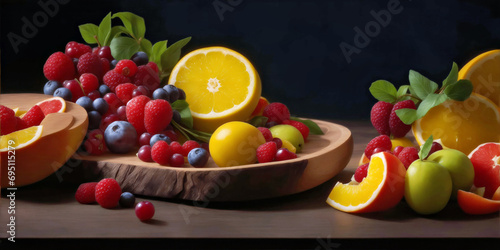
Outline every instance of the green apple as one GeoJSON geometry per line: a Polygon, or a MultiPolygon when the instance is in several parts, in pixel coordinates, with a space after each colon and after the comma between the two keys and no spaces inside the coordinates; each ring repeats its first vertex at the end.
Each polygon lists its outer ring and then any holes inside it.
{"type": "Polygon", "coordinates": [[[472,163],[468,156],[460,151],[453,149],[444,149],[435,152],[428,157],[427,160],[433,161],[438,163],[445,167],[449,172],[451,176],[452,180],[453,189],[452,190],[452,198],[456,198],[457,193],[459,189],[469,191],[472,186],[474,182],[474,168],[472,163]]]}
{"type": "Polygon", "coordinates": [[[280,138],[280,139],[289,141],[296,149],[297,154],[301,151],[302,147],[304,144],[304,139],[302,135],[298,129],[290,125],[284,124],[279,124],[281,125],[276,125],[270,128],[271,133],[274,138],[280,138]]]}
{"type": "Polygon", "coordinates": [[[405,199],[410,207],[416,212],[424,215],[437,213],[445,207],[450,199],[452,190],[452,179],[448,170],[437,162],[422,160],[418,159],[411,164],[407,170],[405,177],[405,199]]]}

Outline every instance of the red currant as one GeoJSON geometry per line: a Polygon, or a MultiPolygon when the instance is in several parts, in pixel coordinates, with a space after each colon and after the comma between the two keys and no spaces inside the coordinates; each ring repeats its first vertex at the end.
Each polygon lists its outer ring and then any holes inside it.
{"type": "Polygon", "coordinates": [[[90,73],[83,73],[79,78],[80,83],[83,90],[85,94],[87,94],[93,91],[98,89],[99,85],[99,81],[97,77],[94,74],[90,73]]]}
{"type": "Polygon", "coordinates": [[[123,59],[118,62],[114,70],[118,73],[123,75],[127,77],[132,77],[136,74],[137,70],[138,69],[136,64],[131,60],[127,59],[123,59]]]}
{"type": "Polygon", "coordinates": [[[169,162],[172,167],[182,167],[184,164],[184,157],[183,155],[178,153],[175,153],[170,157],[169,162]]]}
{"type": "Polygon", "coordinates": [[[153,162],[152,156],[151,153],[151,146],[149,145],[142,145],[137,154],[138,158],[143,161],[146,162],[153,162]]]}
{"type": "Polygon", "coordinates": [[[78,82],[79,81],[73,80],[67,80],[63,82],[63,87],[67,88],[71,92],[72,96],[72,102],[76,102],[77,99],[85,95],[82,88],[78,82]]]}
{"type": "Polygon", "coordinates": [[[114,59],[111,53],[111,50],[109,46],[103,46],[98,50],[97,54],[100,58],[104,58],[108,60],[108,61],[112,61],[114,59]]]}
{"type": "Polygon", "coordinates": [[[139,145],[141,146],[146,145],[150,145],[150,140],[152,136],[150,133],[146,132],[144,132],[144,133],[140,135],[139,140],[139,145]]]}
{"type": "Polygon", "coordinates": [[[126,107],[127,106],[123,105],[117,108],[116,113],[120,119],[120,120],[125,121],[127,121],[126,112],[126,107]]]}
{"type": "Polygon", "coordinates": [[[140,201],[135,207],[135,211],[136,215],[141,221],[145,221],[149,220],[154,216],[155,210],[154,206],[151,202],[147,201],[140,201]]]}
{"type": "Polygon", "coordinates": [[[87,95],[92,101],[96,99],[101,97],[100,92],[97,90],[95,90],[87,94],[87,95]]]}

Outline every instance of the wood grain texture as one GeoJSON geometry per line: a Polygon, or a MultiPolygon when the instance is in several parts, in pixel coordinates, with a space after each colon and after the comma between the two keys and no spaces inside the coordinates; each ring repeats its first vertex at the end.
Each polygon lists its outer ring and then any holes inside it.
{"type": "Polygon", "coordinates": [[[317,186],[327,181],[344,169],[352,155],[353,143],[349,129],[337,124],[315,120],[324,132],[324,135],[311,135],[297,159],[284,161],[222,168],[217,166],[211,159],[205,168],[195,168],[187,164],[180,168],[158,165],[160,164],[142,162],[134,153],[126,155],[107,154],[100,156],[92,156],[74,157],[82,160],[83,176],[90,179],[115,178],[120,184],[124,190],[137,194],[165,198],[176,198],[200,201],[208,200],[213,201],[230,201],[251,200],[281,196],[301,192],[317,186]]]}

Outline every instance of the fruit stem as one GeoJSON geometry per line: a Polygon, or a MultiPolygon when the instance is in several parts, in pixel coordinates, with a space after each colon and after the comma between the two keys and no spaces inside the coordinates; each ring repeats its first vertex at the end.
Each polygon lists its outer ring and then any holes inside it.
{"type": "Polygon", "coordinates": [[[171,121],[172,125],[176,128],[188,139],[190,139],[190,135],[194,138],[200,141],[208,143],[210,139],[211,135],[210,133],[207,133],[191,129],[186,128],[179,124],[174,121],[171,121]]]}

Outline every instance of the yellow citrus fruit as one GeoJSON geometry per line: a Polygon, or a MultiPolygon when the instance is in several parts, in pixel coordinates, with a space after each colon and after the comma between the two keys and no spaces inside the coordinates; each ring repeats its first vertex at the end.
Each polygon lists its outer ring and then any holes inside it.
{"type": "Polygon", "coordinates": [[[282,147],[288,149],[290,152],[295,153],[296,153],[296,147],[290,142],[287,140],[283,139],[281,140],[282,142],[282,147]]]}
{"type": "Polygon", "coordinates": [[[15,116],[20,117],[21,117],[27,112],[26,110],[22,110],[16,107],[16,108],[13,109],[14,113],[15,111],[15,116]]]}
{"type": "Polygon", "coordinates": [[[226,122],[235,121],[244,121],[248,119],[258,104],[261,93],[261,83],[259,75],[249,60],[239,53],[233,50],[222,47],[207,47],[190,52],[179,61],[173,69],[169,79],[169,83],[184,90],[186,94],[186,100],[189,104],[190,109],[194,120],[194,128],[201,131],[212,132],[218,127],[226,122]]]}
{"type": "Polygon", "coordinates": [[[414,122],[412,126],[412,131],[418,143],[422,145],[431,134],[434,139],[440,139],[443,147],[456,149],[466,154],[468,154],[479,145],[486,142],[500,142],[500,115],[498,106],[488,99],[473,92],[469,99],[462,102],[449,100],[433,108],[422,118],[414,122]]]}
{"type": "Polygon", "coordinates": [[[500,50],[492,50],[481,54],[470,61],[459,71],[459,79],[469,79],[472,83],[474,87],[474,92],[480,94],[494,102],[498,106],[500,106],[500,50]]]}
{"type": "Polygon", "coordinates": [[[391,139],[392,145],[391,151],[394,151],[395,147],[399,146],[406,147],[413,147],[415,146],[411,140],[406,137],[401,137],[399,138],[395,138],[391,139]]]}
{"type": "Polygon", "coordinates": [[[256,150],[258,147],[266,142],[264,137],[260,131],[255,127],[245,122],[234,121],[220,125],[212,135],[209,142],[209,150],[212,158],[217,165],[221,167],[225,167],[242,165],[255,163],[257,161],[256,150]]]}
{"type": "Polygon", "coordinates": [[[38,126],[34,126],[21,130],[19,130],[3,136],[0,136],[0,152],[5,152],[13,149],[17,150],[22,148],[36,141],[41,137],[43,129],[42,125],[38,126]]]}

